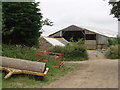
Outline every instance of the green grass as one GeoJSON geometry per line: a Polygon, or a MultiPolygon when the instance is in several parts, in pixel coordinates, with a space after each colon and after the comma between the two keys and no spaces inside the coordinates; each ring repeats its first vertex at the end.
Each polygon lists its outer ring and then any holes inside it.
{"type": "Polygon", "coordinates": [[[60,77],[62,77],[68,73],[68,72],[79,69],[80,67],[79,68],[77,64],[66,64],[60,69],[58,69],[51,67],[47,75],[48,76],[45,76],[43,80],[39,81],[41,80],[36,80],[32,77],[34,76],[28,75],[14,75],[7,79],[5,79],[3,78],[5,75],[3,72],[2,81],[3,79],[2,88],[41,88],[46,85],[50,84],[52,82],[60,79],[60,77]]]}
{"type": "Polygon", "coordinates": [[[20,46],[16,45],[7,45],[3,44],[2,47],[2,56],[14,58],[24,59],[29,60],[34,60],[34,52],[35,50],[33,48],[24,46],[25,47],[23,47],[19,45],[20,46]]]}
{"type": "Polygon", "coordinates": [[[2,74],[0,72],[0,90],[2,89],[2,74]]]}
{"type": "MultiPolygon", "coordinates": [[[[54,81],[60,79],[60,77],[62,77],[69,72],[75,70],[79,69],[78,65],[76,64],[64,64],[64,65],[61,69],[57,69],[53,67],[55,65],[59,63],[57,62],[53,63],[53,60],[55,60],[51,58],[49,62],[46,62],[47,67],[49,67],[49,71],[47,75],[45,76],[43,80],[38,80],[34,79],[34,76],[30,75],[13,75],[9,78],[8,79],[4,79],[4,76],[7,74],[3,73],[2,74],[2,79],[3,83],[2,84],[2,88],[40,88],[44,86],[49,84],[54,81]]],[[[25,47],[12,45],[7,45],[3,44],[2,47],[2,56],[4,56],[14,58],[18,58],[28,60],[32,60],[33,62],[34,58],[34,53],[36,50],[36,48],[25,47]]],[[[49,58],[44,58],[47,59],[49,58]]],[[[38,48],[37,50],[39,50],[38,48]]],[[[39,58],[41,58],[40,56],[39,58]]]]}

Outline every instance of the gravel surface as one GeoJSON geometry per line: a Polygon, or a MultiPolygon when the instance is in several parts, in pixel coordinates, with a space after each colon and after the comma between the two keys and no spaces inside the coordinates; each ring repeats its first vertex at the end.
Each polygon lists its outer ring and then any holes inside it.
{"type": "Polygon", "coordinates": [[[77,63],[80,68],[80,70],[76,70],[72,72],[70,72],[66,75],[65,76],[60,78],[61,79],[54,82],[49,85],[44,87],[45,88],[118,88],[118,60],[115,60],[105,59],[102,54],[97,53],[98,55],[99,56],[95,57],[93,53],[90,52],[94,52],[93,51],[89,51],[90,60],[86,61],[70,61],[65,63],[77,63]],[[97,59],[97,57],[98,57],[100,58],[97,59]],[[100,56],[101,55],[103,56],[100,56]],[[93,58],[95,59],[92,59],[93,58]]]}
{"type": "Polygon", "coordinates": [[[45,87],[46,88],[117,88],[118,86],[118,60],[107,60],[109,59],[104,60],[100,59],[102,60],[87,61],[75,62],[68,62],[71,63],[79,63],[79,66],[82,68],[79,70],[71,72],[64,76],[65,77],[60,78],[60,80],[56,81],[45,87]]]}

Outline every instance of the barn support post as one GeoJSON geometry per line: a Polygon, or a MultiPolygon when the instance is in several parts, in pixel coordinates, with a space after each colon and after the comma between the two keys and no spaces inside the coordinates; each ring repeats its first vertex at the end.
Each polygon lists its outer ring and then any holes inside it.
{"type": "Polygon", "coordinates": [[[86,40],[86,36],[85,32],[81,31],[84,35],[84,40],[86,40]]]}
{"type": "Polygon", "coordinates": [[[96,49],[98,49],[98,35],[96,35],[96,49]]]}

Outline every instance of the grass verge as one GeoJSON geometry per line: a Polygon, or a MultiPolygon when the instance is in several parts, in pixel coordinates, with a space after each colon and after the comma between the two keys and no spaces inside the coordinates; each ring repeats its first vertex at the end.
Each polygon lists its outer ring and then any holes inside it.
{"type": "MultiPolygon", "coordinates": [[[[46,85],[47,85],[56,80],[60,79],[60,77],[62,77],[69,72],[80,68],[78,66],[77,64],[64,64],[64,65],[61,69],[57,69],[51,66],[53,66],[53,63],[46,62],[47,66],[48,67],[50,68],[48,73],[44,78],[43,80],[36,80],[35,81],[34,76],[30,75],[13,75],[9,78],[8,79],[4,79],[4,76],[7,74],[3,73],[1,74],[0,72],[0,75],[2,75],[2,88],[41,88],[46,85]]],[[[4,56],[14,58],[24,59],[33,61],[34,59],[34,51],[39,50],[39,49],[27,47],[23,46],[25,47],[13,45],[7,45],[3,44],[2,47],[2,56],[4,56]]]]}
{"type": "Polygon", "coordinates": [[[37,48],[33,48],[24,46],[25,47],[18,45],[9,45],[3,44],[2,47],[2,56],[13,58],[16,58],[28,60],[34,60],[34,53],[36,49],[37,48]]]}
{"type": "Polygon", "coordinates": [[[65,64],[64,65],[61,69],[56,69],[52,67],[52,69],[51,67],[47,75],[47,77],[46,75],[42,81],[38,80],[40,81],[34,79],[32,75],[14,75],[11,77],[7,79],[5,79],[3,78],[5,75],[3,72],[2,78],[2,83],[3,81],[2,86],[2,88],[41,88],[46,85],[50,84],[52,82],[60,79],[60,77],[62,77],[67,74],[67,73],[72,71],[75,70],[79,69],[81,67],[78,67],[78,64],[69,64],[71,63],[67,64],[69,63],[65,64]]]}

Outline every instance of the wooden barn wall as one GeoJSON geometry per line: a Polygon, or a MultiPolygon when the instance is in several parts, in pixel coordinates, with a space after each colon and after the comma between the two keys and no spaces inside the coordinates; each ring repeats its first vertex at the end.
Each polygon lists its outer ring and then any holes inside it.
{"type": "MultiPolygon", "coordinates": [[[[96,40],[85,40],[85,45],[87,48],[88,49],[96,49],[96,40]]],[[[96,34],[96,33],[86,30],[85,29],[85,34],[96,34]]]]}
{"type": "Polygon", "coordinates": [[[42,37],[40,37],[39,40],[39,48],[42,50],[47,50],[47,49],[52,47],[53,45],[48,42],[47,40],[42,37]]]}
{"type": "Polygon", "coordinates": [[[108,37],[107,37],[97,34],[97,44],[107,44],[108,43],[107,40],[108,42],[108,37]]]}
{"type": "Polygon", "coordinates": [[[85,34],[94,34],[96,33],[86,30],[85,29],[85,34]]]}
{"type": "Polygon", "coordinates": [[[88,49],[96,49],[96,40],[85,40],[85,45],[87,48],[88,49]]]}
{"type": "Polygon", "coordinates": [[[53,37],[60,36],[61,32],[58,32],[54,34],[49,37],[53,37]]]}

